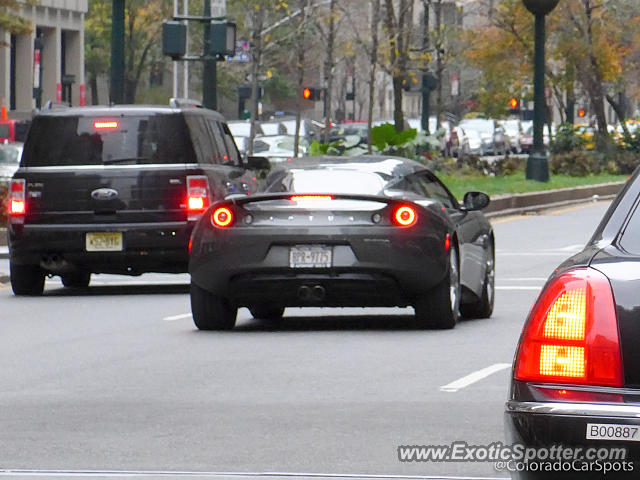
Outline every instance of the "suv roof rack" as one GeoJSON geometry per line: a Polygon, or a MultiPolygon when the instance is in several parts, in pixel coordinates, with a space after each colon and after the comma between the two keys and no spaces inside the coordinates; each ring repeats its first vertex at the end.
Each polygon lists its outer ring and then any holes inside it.
{"type": "Polygon", "coordinates": [[[203,108],[202,103],[192,99],[186,98],[178,98],[172,97],[174,98],[170,98],[169,103],[170,107],[175,108],[191,107],[192,108],[203,108]]]}

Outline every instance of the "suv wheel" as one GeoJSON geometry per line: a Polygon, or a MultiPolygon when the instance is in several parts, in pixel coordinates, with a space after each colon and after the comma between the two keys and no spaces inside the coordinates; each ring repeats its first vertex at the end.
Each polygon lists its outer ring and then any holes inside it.
{"type": "Polygon", "coordinates": [[[193,283],[191,283],[190,292],[191,307],[193,319],[196,326],[199,330],[231,330],[235,325],[237,313],[237,308],[233,308],[227,299],[215,295],[201,288],[193,283]]]}
{"type": "Polygon", "coordinates": [[[45,273],[43,269],[38,266],[28,265],[16,265],[10,262],[10,278],[12,289],[15,295],[24,296],[35,296],[42,295],[44,289],[45,277],[45,273]]]}
{"type": "Polygon", "coordinates": [[[87,288],[90,282],[91,274],[90,272],[74,272],[61,275],[61,279],[64,286],[70,288],[87,288]]]}

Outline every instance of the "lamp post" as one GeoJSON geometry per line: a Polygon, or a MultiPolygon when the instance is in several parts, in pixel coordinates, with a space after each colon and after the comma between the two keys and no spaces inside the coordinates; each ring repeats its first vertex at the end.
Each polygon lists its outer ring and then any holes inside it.
{"type": "Polygon", "coordinates": [[[546,106],[545,93],[545,16],[551,12],[558,4],[560,0],[522,0],[524,5],[535,17],[535,44],[534,67],[534,119],[533,126],[534,136],[532,149],[527,161],[526,174],[527,179],[545,182],[549,181],[549,166],[543,140],[543,129],[545,121],[546,106]]]}
{"type": "Polygon", "coordinates": [[[125,0],[114,0],[112,10],[111,70],[110,101],[113,104],[120,104],[124,102],[125,52],[125,34],[124,30],[125,18],[125,0]]]}

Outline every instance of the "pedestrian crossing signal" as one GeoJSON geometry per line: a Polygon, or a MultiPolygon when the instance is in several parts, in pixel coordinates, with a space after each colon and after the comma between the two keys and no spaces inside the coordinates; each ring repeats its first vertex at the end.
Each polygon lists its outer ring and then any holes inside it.
{"type": "Polygon", "coordinates": [[[577,113],[578,115],[578,117],[582,118],[586,116],[586,110],[582,108],[580,108],[577,113]]]}

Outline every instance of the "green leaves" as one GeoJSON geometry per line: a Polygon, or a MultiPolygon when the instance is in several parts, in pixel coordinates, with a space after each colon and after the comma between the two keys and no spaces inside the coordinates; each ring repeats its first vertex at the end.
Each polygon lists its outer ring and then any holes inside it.
{"type": "Polygon", "coordinates": [[[394,124],[386,123],[372,128],[372,143],[378,150],[383,152],[389,147],[399,147],[403,146],[417,137],[417,129],[409,129],[397,132],[394,124]]]}

